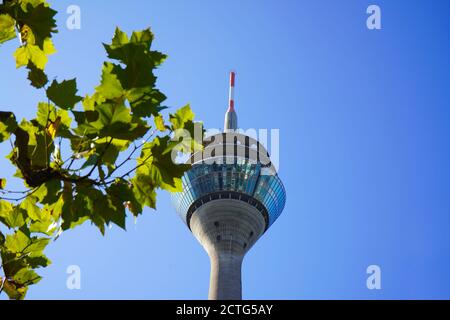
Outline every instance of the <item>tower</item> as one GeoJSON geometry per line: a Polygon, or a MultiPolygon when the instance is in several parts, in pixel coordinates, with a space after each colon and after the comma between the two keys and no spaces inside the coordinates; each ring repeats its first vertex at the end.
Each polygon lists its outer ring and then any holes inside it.
{"type": "Polygon", "coordinates": [[[189,161],[193,167],[182,177],[183,191],[172,195],[172,201],[182,219],[209,255],[211,265],[209,299],[230,300],[238,300],[242,299],[241,268],[244,256],[248,251],[276,220],[284,208],[286,195],[281,181],[265,147],[256,140],[246,135],[237,132],[237,115],[234,107],[234,95],[235,73],[231,72],[228,110],[225,115],[224,132],[207,138],[203,150],[192,154],[189,161]]]}

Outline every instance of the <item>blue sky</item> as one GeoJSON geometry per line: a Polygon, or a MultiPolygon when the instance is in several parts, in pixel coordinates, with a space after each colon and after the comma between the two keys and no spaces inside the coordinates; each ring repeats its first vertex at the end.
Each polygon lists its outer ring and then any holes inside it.
{"type": "MultiPolygon", "coordinates": [[[[58,53],[50,58],[47,72],[60,80],[77,77],[81,94],[91,93],[99,81],[101,66],[106,57],[101,43],[110,41],[116,25],[129,32],[150,26],[156,35],[155,48],[168,54],[169,58],[160,69],[158,85],[168,97],[167,104],[174,108],[189,103],[207,127],[220,128],[227,105],[228,71],[237,70],[236,103],[240,127],[280,129],[280,175],[288,192],[284,213],[247,255],[243,268],[243,297],[247,299],[311,299],[450,298],[450,231],[450,165],[449,136],[450,25],[448,1],[381,1],[349,0],[271,1],[267,0],[225,1],[111,1],[51,1],[58,12],[59,33],[54,37],[58,53]],[[81,6],[82,30],[69,30],[65,27],[66,9],[71,3],[81,6]],[[366,289],[366,267],[372,264],[380,265],[382,274],[382,290],[366,289]],[[379,4],[382,14],[382,30],[368,30],[366,8],[371,4],[379,4]]],[[[89,223],[66,233],[48,247],[47,253],[53,264],[40,272],[45,277],[38,285],[30,287],[28,299],[89,299],[205,299],[209,283],[209,261],[206,254],[177,216],[167,193],[159,192],[157,211],[147,209],[136,222],[129,218],[127,233],[114,226],[104,237],[89,223]],[[81,290],[68,290],[66,269],[70,264],[81,267],[81,290]]],[[[17,42],[2,45],[0,52],[0,109],[13,111],[20,117],[33,117],[38,101],[45,100],[42,92],[30,90],[24,70],[16,70],[12,55],[17,42]]],[[[1,156],[0,165],[6,178],[12,175],[12,166],[1,156]]],[[[0,145],[0,155],[9,153],[8,144],[0,145]]]]}

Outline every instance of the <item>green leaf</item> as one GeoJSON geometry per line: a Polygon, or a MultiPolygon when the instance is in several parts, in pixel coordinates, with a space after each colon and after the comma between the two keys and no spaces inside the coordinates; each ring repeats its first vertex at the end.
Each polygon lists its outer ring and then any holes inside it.
{"type": "Polygon", "coordinates": [[[54,18],[57,12],[44,3],[40,3],[36,5],[36,3],[29,3],[26,7],[24,11],[19,11],[18,13],[17,20],[23,24],[28,25],[31,29],[33,33],[35,39],[35,43],[41,48],[43,48],[45,39],[51,38],[52,34],[57,32],[56,27],[56,21],[54,18]]]}
{"type": "Polygon", "coordinates": [[[131,57],[136,51],[140,50],[144,51],[149,49],[151,45],[153,39],[153,35],[149,29],[144,30],[140,32],[135,32],[132,37],[130,41],[126,33],[122,31],[117,27],[114,36],[110,45],[104,44],[106,50],[110,59],[119,60],[125,64],[129,64],[131,57]]]}
{"type": "Polygon", "coordinates": [[[82,100],[82,97],[76,95],[77,91],[76,79],[69,80],[65,80],[59,84],[55,79],[47,90],[47,97],[59,107],[66,110],[71,109],[79,102],[82,100]]]}
{"type": "Polygon", "coordinates": [[[131,142],[127,140],[118,139],[114,139],[110,142],[111,138],[103,138],[95,141],[94,145],[98,156],[102,155],[99,164],[102,165],[113,166],[115,163],[121,151],[127,150],[131,142]]]}
{"type": "Polygon", "coordinates": [[[143,206],[147,206],[154,209],[156,208],[156,190],[155,192],[156,187],[151,177],[146,175],[139,174],[130,180],[133,186],[133,190],[134,196],[139,203],[143,206]]]}
{"type": "Polygon", "coordinates": [[[26,255],[10,251],[6,246],[6,240],[3,246],[0,251],[1,255],[1,259],[3,264],[3,268],[4,272],[7,277],[13,277],[16,273],[22,269],[27,267],[26,255]]]}
{"type": "Polygon", "coordinates": [[[137,160],[138,168],[136,171],[137,176],[143,176],[150,177],[153,186],[161,188],[171,192],[181,191],[181,178],[186,170],[190,168],[190,165],[181,164],[177,164],[172,160],[171,148],[169,144],[170,140],[171,139],[167,136],[161,138],[157,136],[152,142],[146,143],[143,147],[142,152],[139,159],[137,160]]]}
{"type": "Polygon", "coordinates": [[[126,218],[125,206],[124,203],[113,197],[107,197],[104,195],[98,199],[95,203],[95,210],[99,210],[98,211],[105,222],[108,226],[112,222],[121,228],[125,230],[126,218]]]}
{"type": "Polygon", "coordinates": [[[41,278],[37,273],[28,267],[25,267],[17,271],[14,275],[8,275],[6,280],[4,283],[3,289],[9,297],[11,299],[20,300],[24,299],[29,285],[35,284],[39,282],[41,278]]]}
{"type": "Polygon", "coordinates": [[[18,125],[15,117],[13,113],[12,112],[8,112],[0,111],[0,143],[8,139],[9,139],[10,135],[15,131],[18,125]]]}
{"type": "Polygon", "coordinates": [[[15,21],[12,17],[7,14],[0,14],[0,44],[12,39],[16,37],[15,26],[15,21]]]}
{"type": "Polygon", "coordinates": [[[13,277],[14,281],[22,285],[26,285],[26,286],[30,285],[35,284],[41,280],[41,278],[34,270],[28,269],[22,269],[13,277]]]}
{"type": "Polygon", "coordinates": [[[9,212],[13,210],[13,207],[11,203],[4,200],[0,200],[0,214],[1,216],[6,217],[9,213],[9,212]]]}
{"type": "Polygon", "coordinates": [[[20,47],[15,51],[14,56],[16,60],[16,67],[18,68],[23,66],[27,66],[30,62],[34,64],[37,68],[43,70],[48,62],[48,58],[47,56],[52,54],[56,52],[56,51],[50,38],[44,40],[43,49],[42,49],[36,45],[28,43],[20,47]]]}
{"type": "Polygon", "coordinates": [[[46,238],[30,237],[26,235],[22,230],[18,230],[12,235],[7,235],[5,243],[5,247],[12,253],[27,254],[31,257],[41,256],[43,251],[51,239],[46,238]]]}
{"type": "Polygon", "coordinates": [[[61,181],[56,179],[52,179],[52,180],[47,181],[39,187],[37,191],[34,194],[35,197],[37,197],[39,202],[43,204],[53,204],[57,201],[59,197],[59,193],[61,189],[61,181]]]}
{"type": "Polygon", "coordinates": [[[168,107],[161,106],[161,103],[166,100],[166,96],[158,90],[151,87],[142,87],[140,88],[136,88],[130,89],[127,93],[127,99],[129,100],[132,111],[134,116],[141,117],[158,116],[161,111],[168,107]]]}
{"type": "Polygon", "coordinates": [[[99,155],[97,154],[92,154],[85,162],[80,168],[80,170],[82,170],[88,167],[92,166],[97,165],[97,164],[99,160],[99,155]]]}
{"type": "Polygon", "coordinates": [[[22,226],[24,223],[24,218],[21,212],[12,206],[12,204],[6,201],[2,200],[0,200],[0,221],[4,224],[9,228],[14,228],[22,226]]]}
{"type": "Polygon", "coordinates": [[[120,82],[117,77],[117,75],[113,73],[114,68],[115,70],[115,65],[109,62],[105,62],[103,66],[102,73],[101,83],[97,88],[96,86],[96,91],[105,99],[115,99],[120,97],[125,93],[120,82]]]}
{"type": "MultiPolygon", "coordinates": [[[[84,117],[87,122],[79,124],[78,128],[74,129],[77,134],[103,138],[104,137],[110,137],[123,140],[133,141],[144,136],[148,132],[149,128],[144,121],[132,117],[129,108],[122,104],[110,103],[104,103],[95,107],[95,112],[97,112],[98,116],[95,121],[89,122],[86,116],[84,117]]],[[[83,116],[78,115],[78,120],[82,120],[83,116]]]]}
{"type": "Polygon", "coordinates": [[[71,183],[66,182],[64,188],[63,195],[62,193],[63,203],[61,216],[63,221],[61,226],[62,230],[66,230],[80,225],[85,222],[89,218],[89,214],[86,210],[87,201],[89,200],[83,192],[84,188],[80,187],[79,190],[75,196],[73,194],[73,187],[71,183]]]}
{"type": "Polygon", "coordinates": [[[39,89],[40,88],[44,87],[48,82],[48,78],[44,71],[38,68],[32,63],[30,62],[27,67],[29,69],[28,78],[30,81],[32,86],[39,89]]]}
{"type": "Polygon", "coordinates": [[[50,236],[56,231],[57,227],[57,225],[50,219],[42,221],[35,221],[30,224],[29,228],[31,233],[41,233],[50,236]]]}
{"type": "Polygon", "coordinates": [[[117,180],[106,189],[107,194],[111,197],[113,203],[116,203],[116,206],[120,206],[120,204],[124,205],[132,212],[134,216],[136,216],[142,213],[142,206],[136,197],[136,195],[133,190],[133,185],[123,180],[117,180]]]}
{"type": "Polygon", "coordinates": [[[5,291],[9,296],[18,294],[18,289],[26,287],[39,281],[40,277],[31,269],[48,266],[51,263],[46,256],[42,253],[49,242],[50,239],[46,238],[31,237],[20,229],[12,235],[8,235],[3,245],[0,249],[1,258],[3,265],[3,269],[9,285],[7,289],[5,281],[5,291]]]}
{"type": "Polygon", "coordinates": [[[31,268],[36,269],[34,268],[45,267],[50,266],[51,262],[45,255],[40,255],[42,256],[28,257],[26,258],[27,262],[31,268]]]}
{"type": "Polygon", "coordinates": [[[127,66],[125,69],[118,67],[116,73],[124,89],[129,89],[141,87],[153,87],[157,78],[153,74],[152,70],[163,62],[166,56],[158,52],[150,51],[150,47],[153,39],[153,35],[149,29],[133,33],[130,40],[124,32],[117,28],[113,39],[111,45],[103,44],[106,50],[109,58],[118,60],[127,66]]]}
{"type": "Polygon", "coordinates": [[[35,137],[36,144],[32,147],[30,156],[32,169],[33,168],[38,170],[48,168],[50,163],[50,155],[53,151],[54,147],[52,138],[48,136],[47,132],[41,131],[36,131],[34,139],[35,137]]]}
{"type": "Polygon", "coordinates": [[[13,281],[7,280],[4,283],[3,291],[7,294],[10,299],[17,300],[23,300],[25,297],[28,287],[27,286],[23,286],[19,284],[17,284],[13,281]]]}
{"type": "Polygon", "coordinates": [[[154,118],[154,122],[156,127],[159,131],[163,132],[167,129],[164,122],[164,118],[160,115],[155,117],[154,118]]]}
{"type": "Polygon", "coordinates": [[[194,114],[191,109],[189,105],[187,105],[177,110],[175,114],[170,114],[170,115],[169,119],[172,124],[172,130],[174,131],[178,129],[182,129],[185,128],[185,124],[193,121],[195,115],[194,114]]]}
{"type": "Polygon", "coordinates": [[[98,227],[103,235],[105,232],[105,226],[111,223],[114,223],[122,228],[125,228],[125,207],[123,203],[119,201],[114,201],[109,197],[99,190],[92,186],[77,186],[77,194],[71,210],[71,207],[65,207],[63,211],[63,222],[62,226],[63,230],[71,228],[83,222],[88,218],[98,227]]]}
{"type": "Polygon", "coordinates": [[[21,211],[20,208],[12,206],[12,204],[6,201],[2,200],[0,200],[0,221],[5,224],[8,228],[15,228],[20,227],[24,225],[27,217],[26,212],[21,211]]]}
{"type": "Polygon", "coordinates": [[[188,121],[183,124],[183,129],[176,129],[173,133],[172,141],[170,143],[174,150],[175,151],[187,154],[191,154],[203,149],[203,142],[204,130],[202,122],[196,122],[188,121]]]}
{"type": "Polygon", "coordinates": [[[21,251],[25,250],[30,240],[21,230],[18,231],[12,235],[7,235],[5,243],[6,248],[13,253],[24,253],[21,251]]]}
{"type": "Polygon", "coordinates": [[[9,224],[11,228],[16,228],[21,227],[26,223],[27,213],[27,212],[22,210],[18,207],[16,206],[11,212],[8,219],[6,219],[7,223],[8,224],[9,224]]]}
{"type": "Polygon", "coordinates": [[[6,179],[2,178],[0,178],[0,190],[5,188],[6,186],[6,181],[7,183],[6,179]]]}
{"type": "Polygon", "coordinates": [[[43,219],[41,210],[36,204],[37,198],[36,198],[32,196],[28,196],[19,206],[22,211],[23,212],[34,221],[39,221],[43,219]]]}
{"type": "Polygon", "coordinates": [[[67,111],[63,109],[55,108],[55,106],[47,103],[42,102],[38,104],[38,109],[36,117],[36,120],[42,128],[46,129],[47,134],[52,138],[48,141],[54,140],[55,136],[70,138],[74,135],[71,134],[70,129],[72,119],[67,111]]]}

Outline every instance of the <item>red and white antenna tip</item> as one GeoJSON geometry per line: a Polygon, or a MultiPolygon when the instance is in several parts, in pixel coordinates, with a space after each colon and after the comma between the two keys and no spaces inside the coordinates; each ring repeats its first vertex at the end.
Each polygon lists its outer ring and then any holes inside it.
{"type": "Polygon", "coordinates": [[[235,86],[235,73],[236,72],[232,71],[230,73],[230,86],[233,87],[235,86]]]}
{"type": "Polygon", "coordinates": [[[228,111],[234,111],[234,96],[235,78],[235,73],[236,72],[232,71],[230,73],[230,80],[229,97],[229,107],[228,111]]]}

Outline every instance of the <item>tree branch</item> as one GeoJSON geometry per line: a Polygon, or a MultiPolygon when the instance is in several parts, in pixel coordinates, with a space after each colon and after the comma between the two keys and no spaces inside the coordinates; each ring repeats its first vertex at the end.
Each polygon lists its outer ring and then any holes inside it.
{"type": "Polygon", "coordinates": [[[83,176],[79,179],[83,180],[87,178],[92,174],[99,164],[101,159],[105,154],[107,150],[111,144],[114,139],[114,138],[111,137],[109,141],[105,147],[105,148],[99,156],[95,164],[89,172],[89,173],[84,176],[83,176]]]}

